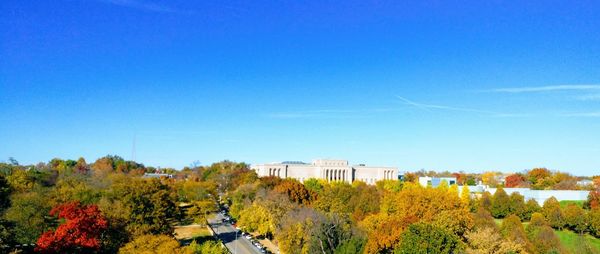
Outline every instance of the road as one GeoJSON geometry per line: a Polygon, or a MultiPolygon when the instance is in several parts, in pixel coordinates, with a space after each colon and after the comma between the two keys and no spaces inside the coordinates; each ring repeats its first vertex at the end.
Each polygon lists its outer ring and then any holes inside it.
{"type": "Polygon", "coordinates": [[[230,224],[221,222],[224,217],[219,213],[213,219],[209,219],[209,225],[214,231],[216,235],[225,245],[229,249],[231,253],[236,254],[262,254],[250,241],[245,238],[241,236],[241,232],[236,233],[236,229],[230,224]]]}

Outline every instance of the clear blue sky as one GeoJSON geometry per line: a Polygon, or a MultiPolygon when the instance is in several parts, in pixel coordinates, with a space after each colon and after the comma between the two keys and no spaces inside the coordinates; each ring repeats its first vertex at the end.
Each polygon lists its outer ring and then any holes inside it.
{"type": "Polygon", "coordinates": [[[287,160],[310,160],[314,158],[343,158],[355,163],[396,166],[403,170],[491,170],[516,171],[541,166],[581,175],[600,174],[600,4],[596,1],[385,1],[243,1],[67,0],[49,1],[2,0],[0,8],[0,161],[12,156],[23,164],[49,160],[55,157],[75,159],[83,155],[89,162],[109,153],[131,159],[134,136],[136,140],[136,159],[147,165],[181,168],[197,160],[204,164],[224,159],[254,163],[287,160]]]}

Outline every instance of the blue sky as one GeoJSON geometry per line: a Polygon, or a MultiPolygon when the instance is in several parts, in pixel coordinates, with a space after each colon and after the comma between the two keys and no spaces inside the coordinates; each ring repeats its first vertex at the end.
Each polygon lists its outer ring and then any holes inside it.
{"type": "Polygon", "coordinates": [[[197,160],[204,164],[225,159],[255,163],[286,160],[310,160],[314,158],[343,158],[355,163],[396,166],[403,170],[464,170],[469,172],[489,170],[516,171],[541,166],[582,175],[600,174],[600,4],[596,1],[348,1],[221,1],[77,0],[41,1],[5,0],[0,3],[0,152],[0,161],[12,156],[22,163],[83,156],[89,161],[110,153],[130,159],[135,138],[135,159],[147,165],[181,168],[197,160]]]}

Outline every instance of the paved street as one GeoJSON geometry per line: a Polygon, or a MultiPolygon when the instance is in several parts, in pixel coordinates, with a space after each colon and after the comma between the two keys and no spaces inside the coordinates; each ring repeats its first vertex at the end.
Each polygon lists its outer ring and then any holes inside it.
{"type": "Polygon", "coordinates": [[[210,226],[215,232],[220,240],[224,243],[231,253],[236,254],[259,254],[261,253],[256,247],[252,245],[250,241],[241,236],[241,232],[237,232],[237,240],[236,237],[236,230],[231,224],[220,222],[224,218],[222,214],[218,213],[213,219],[209,219],[210,226]]]}

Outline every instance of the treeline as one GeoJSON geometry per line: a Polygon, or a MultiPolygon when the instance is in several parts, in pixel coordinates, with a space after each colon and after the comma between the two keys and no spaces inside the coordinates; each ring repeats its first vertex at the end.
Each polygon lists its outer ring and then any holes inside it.
{"type": "MultiPolygon", "coordinates": [[[[557,237],[555,230],[571,230],[582,236],[588,234],[600,238],[600,194],[597,189],[592,192],[583,207],[572,204],[562,208],[555,198],[547,200],[542,206],[516,193],[509,195],[500,187],[493,195],[487,193],[477,196],[469,192],[467,187],[450,186],[443,184],[436,188],[424,187],[409,181],[385,180],[370,186],[358,180],[352,184],[311,179],[301,183],[295,180],[270,177],[259,178],[246,164],[225,161],[206,166],[193,166],[179,170],[153,168],[115,156],[107,156],[88,164],[83,158],[75,161],[57,159],[35,165],[22,166],[15,161],[0,164],[0,252],[81,253],[133,253],[146,251],[160,253],[224,253],[221,244],[211,240],[195,242],[184,247],[174,237],[174,226],[192,223],[206,224],[206,218],[218,210],[217,197],[223,195],[222,201],[229,206],[229,212],[243,229],[271,239],[283,253],[568,253],[557,237]],[[143,178],[145,172],[170,173],[174,178],[143,178]]],[[[594,249],[582,241],[575,253],[594,253],[594,249]]]]}
{"type": "MultiPolygon", "coordinates": [[[[509,195],[500,187],[492,196],[487,192],[480,197],[472,196],[466,186],[460,192],[458,186],[422,187],[415,183],[390,180],[378,182],[374,187],[358,181],[351,184],[340,182],[327,182],[311,178],[302,184],[295,180],[265,177],[256,182],[242,185],[227,195],[231,215],[238,219],[238,226],[271,239],[277,243],[282,253],[569,253],[561,244],[554,230],[569,229],[581,235],[588,233],[600,238],[600,210],[597,192],[592,192],[585,209],[574,204],[562,208],[556,199],[551,198],[541,206],[533,200],[526,201],[517,192],[509,195]],[[493,219],[504,219],[499,224],[493,219]]],[[[597,253],[593,247],[583,241],[576,253],[597,253]]]]}
{"type": "Polygon", "coordinates": [[[257,178],[255,173],[249,170],[246,164],[226,161],[206,166],[197,166],[178,171],[153,168],[115,156],[105,156],[89,164],[81,157],[78,161],[54,159],[47,163],[23,166],[12,160],[8,163],[0,163],[0,253],[18,252],[63,253],[138,253],[147,250],[162,253],[224,253],[221,245],[214,241],[194,242],[188,246],[183,246],[173,237],[174,226],[191,223],[205,224],[207,215],[218,210],[216,198],[218,191],[226,191],[245,182],[255,182],[257,178]],[[145,172],[173,173],[176,178],[143,178],[145,172]]]}
{"type": "Polygon", "coordinates": [[[577,177],[565,172],[547,170],[547,168],[533,168],[533,169],[511,174],[505,174],[501,172],[491,171],[480,173],[450,172],[446,171],[442,172],[428,171],[421,170],[421,171],[405,173],[404,177],[405,181],[413,182],[417,182],[419,177],[423,176],[442,177],[456,177],[458,185],[475,185],[480,183],[492,187],[523,188],[529,188],[539,190],[593,190],[596,186],[600,186],[600,176],[589,176],[577,177]],[[577,184],[582,180],[589,180],[591,184],[577,184]]]}

